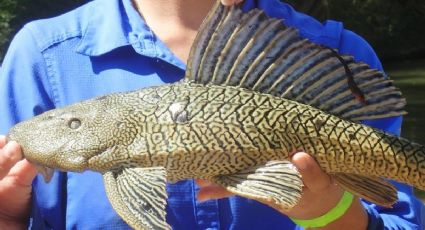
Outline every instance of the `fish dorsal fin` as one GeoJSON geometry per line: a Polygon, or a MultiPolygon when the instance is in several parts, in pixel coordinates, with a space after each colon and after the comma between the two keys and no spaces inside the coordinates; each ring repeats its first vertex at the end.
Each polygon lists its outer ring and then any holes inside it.
{"type": "Polygon", "coordinates": [[[222,85],[239,87],[292,100],[315,107],[327,112],[349,120],[362,120],[398,116],[404,114],[405,101],[400,92],[385,75],[377,70],[370,68],[367,64],[355,61],[353,57],[340,55],[334,50],[314,43],[301,37],[297,29],[283,26],[282,20],[267,17],[263,11],[256,9],[243,13],[239,6],[225,7],[218,2],[203,23],[192,47],[186,73],[186,79],[195,83],[207,85],[222,85]]]}
{"type": "Polygon", "coordinates": [[[191,48],[187,65],[186,70],[186,74],[185,78],[189,78],[191,79],[196,76],[198,76],[199,69],[204,52],[207,47],[212,36],[217,26],[222,20],[221,20],[223,16],[229,9],[221,5],[219,1],[217,1],[213,8],[209,12],[205,19],[200,27],[202,32],[198,32],[196,37],[191,48]]]}

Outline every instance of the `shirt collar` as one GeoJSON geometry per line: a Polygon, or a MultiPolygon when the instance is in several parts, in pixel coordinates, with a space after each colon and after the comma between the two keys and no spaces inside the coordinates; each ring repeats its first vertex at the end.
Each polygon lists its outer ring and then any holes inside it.
{"type": "Polygon", "coordinates": [[[76,51],[79,53],[90,56],[99,56],[109,52],[117,48],[124,46],[131,45],[137,53],[147,56],[164,60],[183,69],[185,68],[185,64],[175,56],[172,53],[153,33],[134,7],[131,0],[97,0],[93,9],[97,10],[89,18],[83,35],[76,51]]]}

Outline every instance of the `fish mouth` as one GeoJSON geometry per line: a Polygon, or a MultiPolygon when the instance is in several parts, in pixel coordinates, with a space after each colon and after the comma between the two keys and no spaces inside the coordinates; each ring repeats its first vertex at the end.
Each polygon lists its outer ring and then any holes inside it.
{"type": "MultiPolygon", "coordinates": [[[[26,151],[23,151],[23,153],[24,157],[32,164],[34,165],[38,172],[39,173],[42,175],[45,182],[48,183],[50,182],[52,178],[54,173],[54,169],[44,166],[41,165],[31,161],[24,155],[26,155],[24,152],[26,151]]],[[[15,139],[13,133],[14,132],[10,132],[6,135],[6,139],[8,143],[9,142],[15,139]]]]}
{"type": "Polygon", "coordinates": [[[42,175],[45,182],[45,183],[49,183],[50,182],[55,170],[51,168],[37,164],[36,163],[34,164],[39,174],[40,173],[42,175]]]}

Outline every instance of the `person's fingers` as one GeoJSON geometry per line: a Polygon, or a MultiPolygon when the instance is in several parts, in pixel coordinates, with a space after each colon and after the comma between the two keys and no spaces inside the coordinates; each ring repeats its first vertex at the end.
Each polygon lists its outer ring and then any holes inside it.
{"type": "Polygon", "coordinates": [[[20,160],[22,159],[22,152],[20,147],[16,142],[12,141],[8,143],[0,150],[0,179],[4,178],[9,172],[12,167],[20,160]]]}
{"type": "Polygon", "coordinates": [[[234,195],[234,194],[225,189],[224,187],[217,185],[213,184],[215,185],[210,185],[205,187],[201,187],[201,188],[198,192],[197,197],[198,201],[205,201],[211,199],[219,199],[227,197],[234,195]]]}
{"type": "Polygon", "coordinates": [[[243,1],[244,0],[221,0],[222,4],[227,6],[231,6],[232,5],[237,4],[243,1]]]}
{"type": "Polygon", "coordinates": [[[31,185],[33,180],[37,173],[38,172],[35,166],[27,161],[26,159],[20,161],[10,170],[9,175],[9,176],[13,178],[14,182],[15,183],[20,185],[21,186],[29,186],[31,185]]]}
{"type": "Polygon", "coordinates": [[[329,175],[322,171],[320,167],[313,157],[306,153],[299,152],[292,155],[292,162],[296,167],[302,176],[303,183],[307,188],[313,192],[319,192],[328,187],[333,183],[329,175]]]}
{"type": "Polygon", "coordinates": [[[227,197],[233,195],[232,193],[227,190],[223,187],[207,180],[201,179],[195,179],[195,181],[200,188],[198,192],[197,197],[198,201],[205,201],[211,199],[218,199],[227,197]]]}
{"type": "Polygon", "coordinates": [[[6,144],[7,141],[5,136],[1,135],[0,136],[0,148],[3,148],[6,144]]]}
{"type": "Polygon", "coordinates": [[[217,185],[207,180],[203,179],[195,179],[196,184],[200,187],[202,187],[200,188],[209,186],[213,185],[217,185]]]}
{"type": "MultiPolygon", "coordinates": [[[[298,170],[302,176],[303,182],[307,189],[314,193],[322,191],[328,188],[332,185],[332,181],[329,175],[322,171],[320,167],[313,157],[306,153],[301,152],[295,153],[292,157],[292,162],[298,170]]],[[[201,189],[198,193],[198,201],[204,201],[210,199],[218,199],[226,197],[233,195],[233,194],[221,186],[215,184],[205,180],[198,179],[196,182],[201,189]]]]}

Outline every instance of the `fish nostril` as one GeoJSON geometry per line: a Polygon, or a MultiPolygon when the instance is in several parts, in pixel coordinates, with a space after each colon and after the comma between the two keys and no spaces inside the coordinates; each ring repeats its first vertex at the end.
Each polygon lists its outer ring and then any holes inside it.
{"type": "Polygon", "coordinates": [[[73,118],[69,120],[68,123],[69,128],[73,129],[77,129],[81,126],[81,122],[80,120],[76,118],[73,118]]]}

